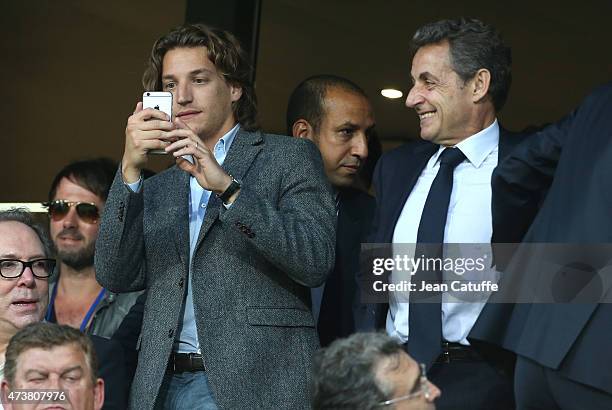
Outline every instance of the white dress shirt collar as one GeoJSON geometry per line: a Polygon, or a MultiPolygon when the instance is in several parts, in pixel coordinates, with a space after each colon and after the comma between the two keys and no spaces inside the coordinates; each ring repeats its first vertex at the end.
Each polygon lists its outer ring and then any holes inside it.
{"type": "MultiPolygon", "coordinates": [[[[463,140],[455,146],[455,147],[460,149],[467,159],[475,168],[479,168],[490,153],[497,148],[499,141],[499,126],[496,118],[491,125],[477,133],[463,140]]],[[[438,150],[433,156],[434,164],[438,162],[440,154],[446,147],[441,145],[438,150]]]]}

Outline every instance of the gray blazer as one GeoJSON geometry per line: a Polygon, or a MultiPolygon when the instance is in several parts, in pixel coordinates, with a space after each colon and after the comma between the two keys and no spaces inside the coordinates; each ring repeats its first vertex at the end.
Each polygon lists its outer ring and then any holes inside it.
{"type": "MultiPolygon", "coordinates": [[[[331,188],[326,180],[319,151],[309,141],[239,130],[222,167],[242,183],[241,193],[230,208],[226,210],[215,195],[211,195],[192,261],[193,298],[199,339],[209,381],[216,401],[221,408],[310,408],[309,391],[312,352],[319,346],[310,307],[309,288],[322,284],[334,264],[335,230],[335,208],[331,188]]],[[[130,409],[153,409],[176,334],[185,293],[189,259],[189,175],[175,166],[147,180],[139,193],[132,193],[124,184],[119,170],[116,176],[106,203],[97,243],[95,263],[97,278],[101,284],[112,291],[123,292],[147,289],[138,365],[130,396],[130,409]]]]}

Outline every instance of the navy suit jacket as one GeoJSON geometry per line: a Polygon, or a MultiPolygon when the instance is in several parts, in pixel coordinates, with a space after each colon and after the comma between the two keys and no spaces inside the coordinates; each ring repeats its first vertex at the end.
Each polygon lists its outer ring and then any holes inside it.
{"type": "MultiPolygon", "coordinates": [[[[383,155],[379,161],[375,170],[373,183],[375,184],[377,205],[371,234],[369,238],[369,243],[391,243],[396,224],[406,201],[428,161],[439,150],[439,145],[420,140],[405,144],[383,155]]],[[[500,127],[498,158],[498,164],[524,139],[525,135],[510,132],[500,127]]],[[[372,314],[377,327],[384,328],[388,308],[388,304],[379,304],[372,314]]]]}
{"type": "MultiPolygon", "coordinates": [[[[531,137],[514,151],[493,173],[493,210],[494,239],[498,242],[516,242],[522,235],[522,230],[529,226],[533,215],[529,209],[537,202],[538,192],[550,188],[540,210],[524,238],[524,242],[580,244],[612,243],[612,82],[592,92],[573,113],[531,137]]],[[[581,304],[519,304],[513,305],[488,303],[471,333],[471,337],[498,344],[551,369],[555,369],[570,379],[612,393],[612,373],[609,368],[612,361],[612,304],[585,303],[581,304]]],[[[538,262],[520,249],[506,270],[511,274],[515,265],[528,266],[538,262]]]]}
{"type": "Polygon", "coordinates": [[[335,339],[345,337],[362,328],[361,319],[362,315],[361,311],[367,307],[361,303],[357,285],[357,275],[359,271],[359,258],[362,242],[366,242],[366,237],[369,231],[375,208],[375,199],[363,191],[355,189],[345,189],[339,192],[339,205],[336,240],[336,259],[334,268],[327,280],[321,305],[318,323],[319,338],[322,346],[327,346],[335,339]]]}
{"type": "Polygon", "coordinates": [[[105,381],[105,398],[102,410],[124,410],[127,406],[129,387],[125,366],[124,356],[122,346],[115,341],[99,336],[89,335],[94,347],[98,361],[98,375],[105,381]]]}

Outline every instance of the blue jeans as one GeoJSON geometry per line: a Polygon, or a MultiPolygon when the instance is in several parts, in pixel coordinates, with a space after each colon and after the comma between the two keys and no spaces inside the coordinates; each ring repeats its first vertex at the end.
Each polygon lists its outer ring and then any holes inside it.
{"type": "Polygon", "coordinates": [[[161,410],[217,410],[218,408],[213,397],[205,371],[198,371],[196,372],[188,372],[173,374],[166,374],[162,383],[155,408],[161,410]]]}

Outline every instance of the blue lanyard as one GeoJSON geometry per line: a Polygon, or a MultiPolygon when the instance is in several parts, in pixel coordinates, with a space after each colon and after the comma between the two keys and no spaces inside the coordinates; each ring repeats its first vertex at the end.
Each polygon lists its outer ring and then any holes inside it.
{"type": "Polygon", "coordinates": [[[97,306],[100,302],[104,296],[106,291],[103,287],[100,292],[88,311],[83,320],[80,327],[80,332],[84,332],[90,319],[94,312],[97,306]]]}
{"type": "MultiPolygon", "coordinates": [[[[96,308],[105,295],[106,290],[103,287],[89,309],[84,318],[80,326],[80,331],[84,332],[91,318],[94,313],[96,308]]],[[[51,298],[45,320],[50,323],[52,316],[52,312],[54,312],[54,303],[59,283],[59,281],[54,288],[52,292],[51,298]]]]}

